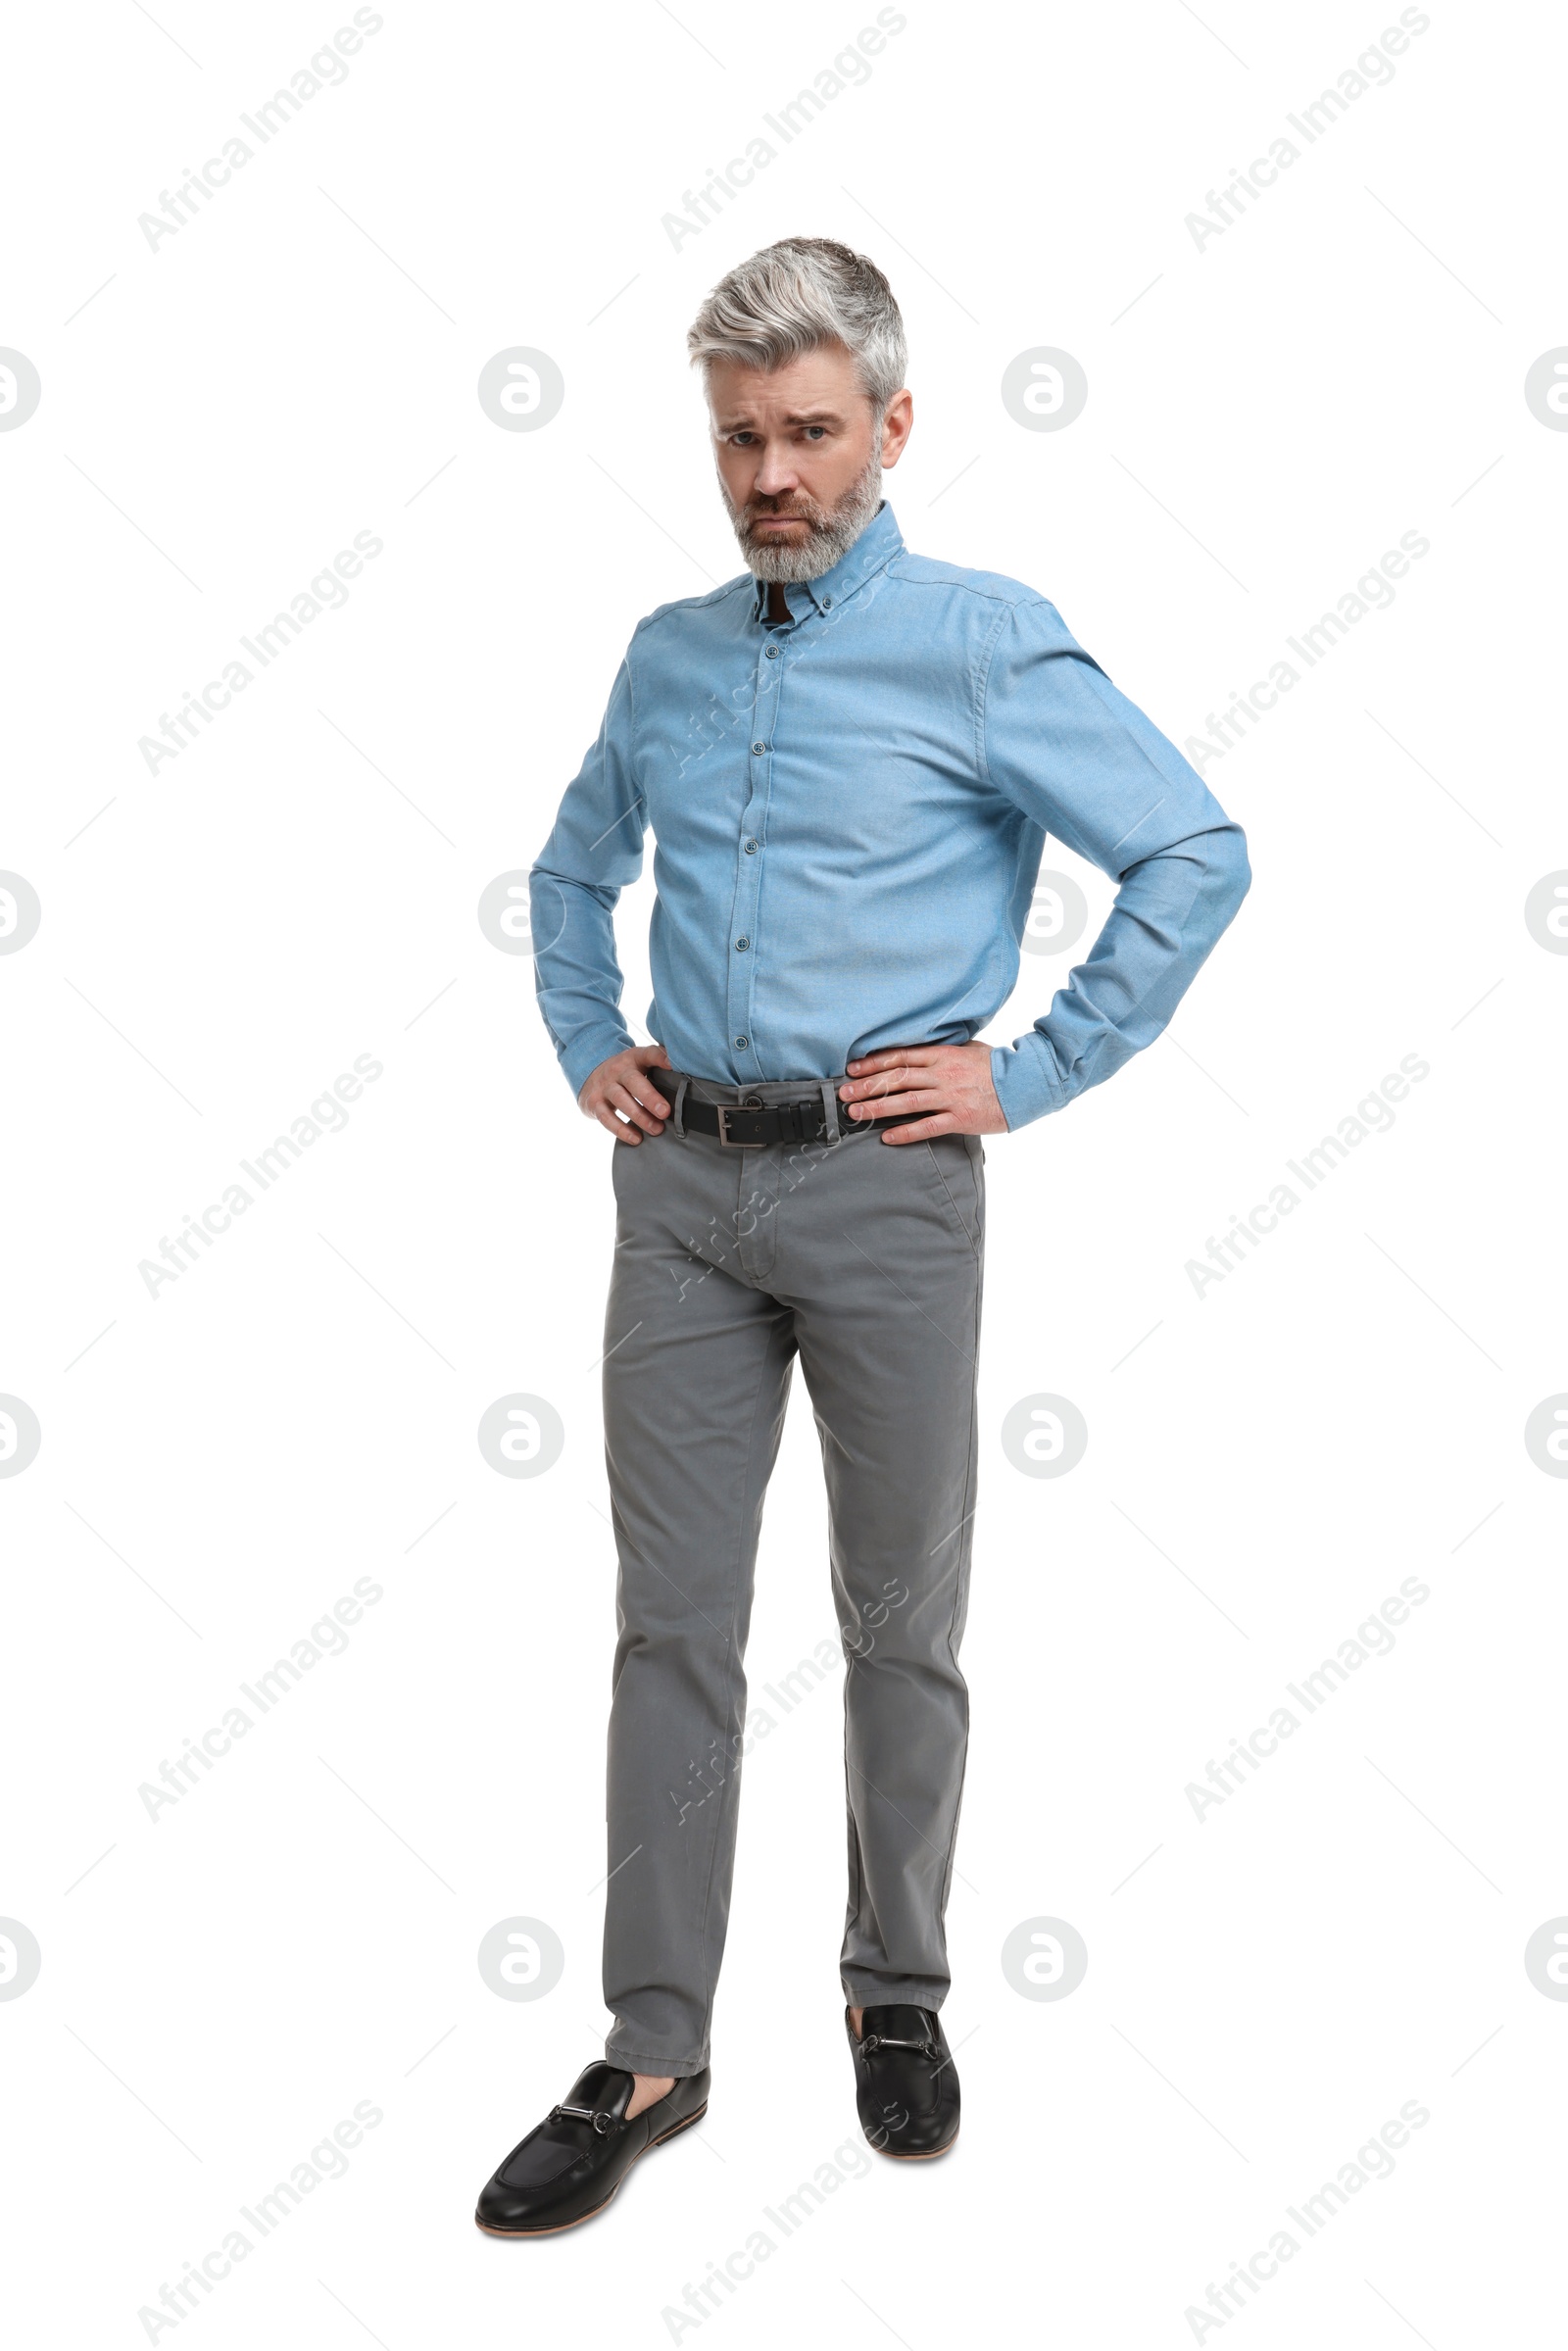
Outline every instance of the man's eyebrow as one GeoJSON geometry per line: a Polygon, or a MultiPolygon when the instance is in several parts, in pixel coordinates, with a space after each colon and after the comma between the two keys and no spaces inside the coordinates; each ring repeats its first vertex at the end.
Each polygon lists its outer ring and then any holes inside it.
{"type": "MultiPolygon", "coordinates": [[[[795,425],[829,424],[842,422],[842,413],[829,408],[787,414],[783,420],[786,424],[795,425]]],[[[720,418],[720,428],[725,431],[752,428],[752,421],[747,416],[731,416],[720,418]]]]}

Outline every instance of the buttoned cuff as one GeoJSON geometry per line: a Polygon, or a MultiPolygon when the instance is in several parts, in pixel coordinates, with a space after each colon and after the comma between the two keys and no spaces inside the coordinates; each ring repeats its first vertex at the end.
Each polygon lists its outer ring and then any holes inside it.
{"type": "Polygon", "coordinates": [[[589,1077],[599,1065],[613,1054],[633,1048],[636,1040],[624,1029],[616,1024],[607,1023],[575,1038],[560,1052],[561,1066],[576,1100],[589,1077]]]}
{"type": "Polygon", "coordinates": [[[1048,1041],[1037,1031],[1015,1048],[992,1047],[991,1064],[993,1084],[1009,1131],[1014,1131],[1040,1117],[1063,1107],[1070,1098],[1056,1074],[1048,1041]]]}

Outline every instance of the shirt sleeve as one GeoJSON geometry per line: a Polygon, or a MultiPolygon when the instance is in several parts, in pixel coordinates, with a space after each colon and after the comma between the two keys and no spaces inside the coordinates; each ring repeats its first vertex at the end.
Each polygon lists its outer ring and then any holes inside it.
{"type": "Polygon", "coordinates": [[[530,872],[530,921],[533,936],[537,1002],[574,1098],[602,1060],[635,1044],[619,1010],[623,983],[615,947],[612,913],[622,888],[635,881],[642,870],[646,808],[634,774],[632,687],[628,655],[615,678],[599,735],[563,799],[555,826],[530,872]]]}
{"type": "Polygon", "coordinates": [[[1010,607],[994,642],[982,695],[982,754],[991,783],[1040,826],[1119,883],[1114,905],[1089,955],[1033,1028],[1010,1047],[993,1048],[992,1077],[1009,1130],[1062,1107],[1085,1089],[1102,1082],[1161,1033],[1194,977],[1240,906],[1251,879],[1245,839],[1181,754],[1114,685],[1074,640],[1053,606],[1043,601],[1010,607]]]}

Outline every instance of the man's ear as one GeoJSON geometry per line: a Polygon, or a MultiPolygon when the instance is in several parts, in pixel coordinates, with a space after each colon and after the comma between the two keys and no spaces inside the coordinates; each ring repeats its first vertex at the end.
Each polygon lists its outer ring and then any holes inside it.
{"type": "Polygon", "coordinates": [[[881,462],[885,470],[897,464],[912,429],[912,396],[906,387],[899,390],[888,403],[883,416],[883,449],[881,462]]]}

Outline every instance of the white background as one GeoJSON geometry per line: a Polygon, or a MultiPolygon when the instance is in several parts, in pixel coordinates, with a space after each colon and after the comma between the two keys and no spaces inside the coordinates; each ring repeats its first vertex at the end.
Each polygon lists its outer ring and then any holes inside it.
{"type": "MultiPolygon", "coordinates": [[[[1239,222],[1199,250],[1183,221],[1398,18],[1392,5],[910,6],[874,67],[678,253],[660,220],[874,18],[844,0],[742,14],[698,0],[571,11],[389,5],[353,64],[156,252],[136,223],[349,18],[302,0],[258,10],[98,3],[13,24],[3,166],[11,252],[0,335],[41,372],[38,413],[1,441],[8,676],[0,862],[40,894],[39,933],[0,966],[10,1137],[0,1387],[39,1416],[38,1458],[1,1486],[8,1832],[0,1907],[39,1939],[39,1981],[0,2012],[17,2340],[135,2345],[158,2296],[363,2100],[385,2119],[162,2343],[884,2342],[932,2351],[979,2328],[1074,2345],[1523,2343],[1559,2309],[1564,2010],[1526,1978],[1525,1940],[1562,1911],[1562,1485],[1526,1455],[1525,1415],[1567,1385],[1558,1225],[1563,960],[1526,932],[1526,892],[1567,861],[1559,725],[1564,438],[1526,408],[1525,369],[1567,337],[1559,226],[1563,27],[1541,9],[1432,6],[1429,28],[1239,222]],[[906,315],[917,426],[887,493],[912,549],[1024,578],[1178,744],[1412,529],[1431,553],[1205,779],[1249,833],[1255,887],[1161,1044],[1065,1114],[992,1143],[982,1489],[966,1651],[976,1725],[950,1923],[965,2131],[952,2158],[849,2179],[722,2306],[679,2334],[662,2314],[858,2131],[835,1970],[844,1895],[838,1677],[797,1708],[749,1765],[710,2116],[581,2232],[520,2245],[473,2229],[477,2187],[599,2046],[603,1738],[614,1619],[595,1366],[612,1226],[607,1138],[576,1116],[531,1004],[531,965],[481,935],[479,892],[537,854],[640,613],[738,571],[682,335],[706,289],[749,250],[792,231],[841,236],[886,268],[906,315]],[[329,612],[155,776],[136,745],[363,530],[384,550],[329,612]],[[1200,1298],[1184,1269],[1407,1053],[1431,1074],[1249,1260],[1200,1298]],[[156,1299],[136,1269],[363,1053],[384,1066],[350,1114],[156,1299]],[[1409,1576],[1431,1596],[1252,1779],[1199,1821],[1185,1792],[1409,1576]],[[382,1590],[350,1638],[156,1821],[137,1792],[364,1576],[382,1590]],[[1411,2099],[1431,2120],[1242,2311],[1201,2335],[1185,2314],[1411,2099]],[[498,1478],[474,1442],[483,1408],[517,1390],[555,1403],[566,1445],[548,1476],[498,1478]],[[1038,344],[1076,355],[1091,395],[1069,430],[1020,430],[998,395],[1006,363],[1038,344]],[[1079,1404],[1089,1451],[1059,1482],[1019,1476],[998,1442],[1006,1409],[1041,1391],[1079,1404]],[[548,351],[567,392],[547,429],[499,431],[474,396],[482,364],[512,344],[548,351]],[[566,1969],[548,1998],[504,2002],[479,1978],[479,1937],[514,1915],[554,1928],[566,1969]],[[1045,1915],[1084,1935],[1089,1975],[1064,2001],[1020,1998],[1001,1972],[1004,1936],[1045,1915]]],[[[761,1549],[751,1678],[772,1682],[833,1630],[813,1432],[798,1393],[761,1549]]],[[[993,1037],[1019,1035],[1066,971],[1032,955],[993,1037]]],[[[622,905],[628,1012],[647,1007],[644,889],[622,905]]]]}

